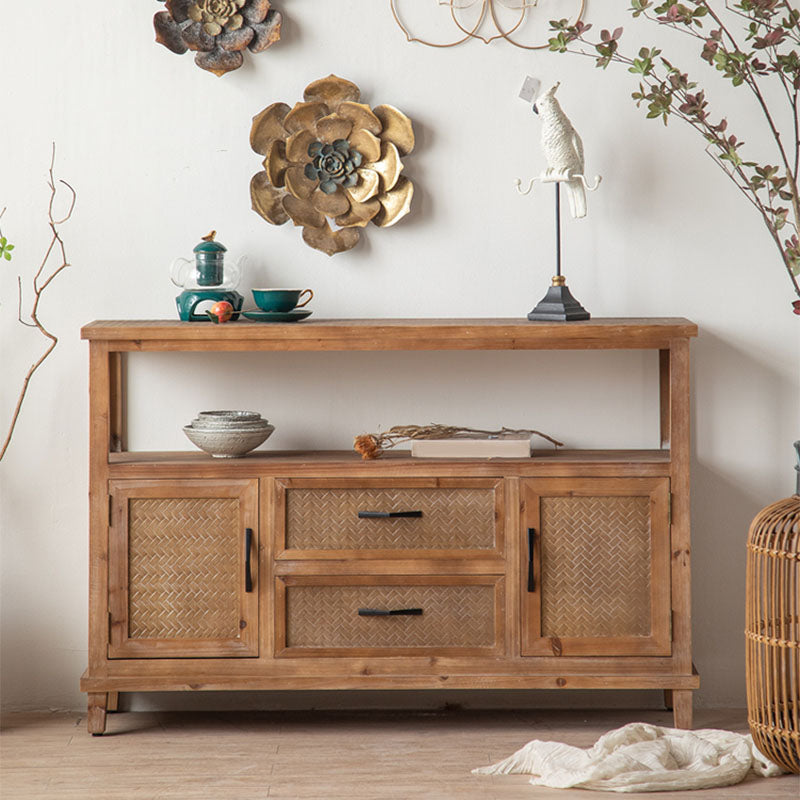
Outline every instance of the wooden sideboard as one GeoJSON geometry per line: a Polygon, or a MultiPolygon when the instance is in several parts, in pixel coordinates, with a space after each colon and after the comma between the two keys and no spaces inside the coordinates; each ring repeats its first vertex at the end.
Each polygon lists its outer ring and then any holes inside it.
{"type": "Polygon", "coordinates": [[[661,689],[679,727],[692,727],[692,691],[700,684],[691,659],[689,473],[690,454],[689,345],[698,328],[690,320],[674,319],[610,319],[557,323],[504,319],[317,320],[291,324],[229,323],[225,325],[163,321],[95,321],[82,329],[90,349],[90,581],[89,664],[80,685],[88,695],[88,731],[100,735],[121,691],[345,689],[661,689]],[[152,351],[340,351],[557,350],[562,349],[649,349],[658,360],[660,448],[647,450],[548,450],[524,459],[416,459],[398,452],[368,462],[351,452],[256,452],[239,459],[214,459],[199,452],[128,452],[125,445],[125,353],[152,351]]]}

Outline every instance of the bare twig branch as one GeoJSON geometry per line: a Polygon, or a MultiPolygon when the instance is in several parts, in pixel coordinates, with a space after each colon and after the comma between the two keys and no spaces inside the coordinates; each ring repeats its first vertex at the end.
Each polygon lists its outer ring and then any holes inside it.
{"type": "Polygon", "coordinates": [[[71,196],[66,215],[57,219],[54,214],[54,205],[57,194],[56,182],[54,178],[55,152],[55,144],[53,144],[48,183],[51,192],[48,208],[48,223],[51,233],[51,238],[33,278],[34,301],[29,315],[30,321],[22,320],[22,278],[18,275],[18,321],[26,326],[38,329],[49,342],[44,352],[35,360],[26,373],[0,454],[0,461],[5,456],[11,441],[31,379],[35,373],[55,348],[59,339],[43,325],[38,316],[38,306],[43,292],[56,276],[69,266],[63,241],[58,227],[70,219],[75,207],[76,193],[72,186],[64,181],[58,181],[69,189],[71,196]],[[46,269],[52,253],[57,248],[60,255],[60,263],[40,285],[39,282],[46,269]]]}
{"type": "Polygon", "coordinates": [[[18,320],[23,326],[35,328],[36,326],[32,323],[26,321],[22,319],[23,292],[22,287],[22,281],[21,276],[17,276],[18,290],[18,320]]]}

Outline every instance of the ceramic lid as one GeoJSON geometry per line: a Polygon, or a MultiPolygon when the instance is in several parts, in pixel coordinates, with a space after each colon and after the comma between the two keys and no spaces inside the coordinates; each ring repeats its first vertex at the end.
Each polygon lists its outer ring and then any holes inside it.
{"type": "Polygon", "coordinates": [[[193,252],[196,253],[223,253],[227,251],[227,248],[222,244],[215,241],[216,231],[211,231],[199,244],[194,247],[193,252]]]}

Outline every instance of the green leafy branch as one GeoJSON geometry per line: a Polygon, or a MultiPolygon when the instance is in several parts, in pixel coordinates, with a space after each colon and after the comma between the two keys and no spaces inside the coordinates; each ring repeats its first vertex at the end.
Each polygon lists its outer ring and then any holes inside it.
{"type": "MultiPolygon", "coordinates": [[[[12,252],[14,249],[14,245],[9,243],[6,237],[2,235],[2,230],[0,230],[0,258],[3,258],[9,262],[12,258],[12,252]]],[[[1,218],[6,209],[4,208],[0,214],[1,218]]]]}
{"type": "MultiPolygon", "coordinates": [[[[747,160],[742,150],[745,143],[728,130],[727,117],[712,121],[705,90],[654,47],[641,47],[636,55],[626,55],[619,51],[623,28],[600,31],[600,41],[591,42],[586,35],[592,26],[581,21],[571,26],[567,20],[551,21],[550,51],[569,52],[592,57],[598,68],[605,69],[613,62],[625,65],[630,73],[639,77],[639,88],[631,94],[638,107],[645,106],[647,119],[661,119],[666,126],[670,117],[678,118],[696,130],[706,141],[706,151],[760,214],[781,256],[796,294],[800,298],[800,244],[797,237],[800,226],[800,196],[797,177],[800,170],[800,52],[800,11],[785,0],[725,0],[728,16],[744,26],[741,32],[706,0],[688,0],[684,3],[631,0],[629,11],[634,18],[642,17],[696,39],[700,44],[700,58],[735,86],[749,89],[775,144],[776,164],[747,160]],[[789,112],[794,140],[785,142],[762,88],[766,80],[779,82],[789,112]]],[[[800,314],[800,302],[795,301],[795,311],[800,314]]]]}

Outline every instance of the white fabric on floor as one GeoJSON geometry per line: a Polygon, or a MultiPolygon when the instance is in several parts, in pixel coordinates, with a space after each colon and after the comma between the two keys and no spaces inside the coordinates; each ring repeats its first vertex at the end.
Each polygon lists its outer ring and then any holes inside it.
{"type": "Polygon", "coordinates": [[[606,791],[629,792],[690,790],[737,784],[752,770],[757,775],[769,777],[781,774],[782,770],[757,750],[750,736],[714,729],[690,731],[660,727],[643,723],[632,723],[604,735],[588,750],[556,742],[534,740],[506,759],[492,766],[472,770],[477,774],[532,774],[531,784],[556,788],[577,788],[606,791]]]}

